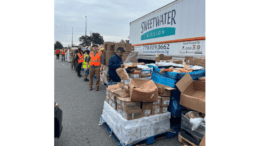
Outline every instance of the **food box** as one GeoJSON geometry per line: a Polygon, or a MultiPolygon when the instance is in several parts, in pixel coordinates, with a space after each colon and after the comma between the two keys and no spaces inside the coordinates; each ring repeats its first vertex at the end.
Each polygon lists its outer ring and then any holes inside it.
{"type": "Polygon", "coordinates": [[[130,97],[132,101],[147,102],[157,102],[158,100],[158,89],[154,82],[151,80],[134,79],[130,79],[129,88],[130,86],[130,97]]]}
{"type": "Polygon", "coordinates": [[[193,80],[189,74],[187,74],[181,78],[176,84],[181,93],[180,102],[180,104],[188,108],[205,114],[205,82],[197,81],[193,81],[193,80]]]}
{"type": "Polygon", "coordinates": [[[160,106],[156,105],[153,105],[152,108],[152,115],[160,114],[160,106]]]}
{"type": "Polygon", "coordinates": [[[143,116],[150,116],[152,113],[152,109],[153,103],[151,102],[143,102],[142,104],[143,116]]]}
{"type": "Polygon", "coordinates": [[[161,104],[162,108],[164,106],[169,106],[170,104],[170,97],[161,97],[161,104]]]}
{"type": "Polygon", "coordinates": [[[118,98],[121,102],[122,109],[124,110],[128,110],[141,109],[141,104],[142,103],[138,102],[131,101],[129,97],[127,98],[118,97],[118,98]]]}
{"type": "Polygon", "coordinates": [[[166,107],[160,107],[160,111],[161,113],[165,113],[168,112],[168,106],[164,106],[166,107]]]}
{"type": "Polygon", "coordinates": [[[143,117],[143,113],[142,109],[136,109],[134,110],[123,110],[123,117],[128,120],[138,119],[139,118],[143,117]]]}
{"type": "Polygon", "coordinates": [[[171,91],[176,89],[174,88],[172,88],[172,87],[157,83],[156,84],[156,85],[158,89],[158,95],[161,96],[171,96],[171,91]]]}
{"type": "Polygon", "coordinates": [[[153,102],[153,105],[156,105],[161,106],[161,101],[162,97],[158,96],[158,98],[157,102],[153,102]]]}

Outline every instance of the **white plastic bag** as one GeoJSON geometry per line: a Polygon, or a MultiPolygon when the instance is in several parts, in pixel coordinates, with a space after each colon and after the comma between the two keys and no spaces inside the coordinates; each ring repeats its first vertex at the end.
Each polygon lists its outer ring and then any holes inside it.
{"type": "Polygon", "coordinates": [[[192,125],[192,129],[191,130],[193,131],[197,129],[203,121],[203,118],[192,118],[191,117],[190,122],[192,125]]]}

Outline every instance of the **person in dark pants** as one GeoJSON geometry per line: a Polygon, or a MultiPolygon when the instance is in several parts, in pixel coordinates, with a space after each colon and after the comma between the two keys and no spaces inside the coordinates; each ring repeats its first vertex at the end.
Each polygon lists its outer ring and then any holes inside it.
{"type": "Polygon", "coordinates": [[[96,82],[96,91],[100,90],[99,89],[100,79],[100,72],[102,71],[104,62],[104,58],[102,52],[100,51],[98,51],[98,47],[97,45],[93,45],[93,47],[92,45],[93,51],[91,51],[87,59],[86,64],[87,62],[86,67],[86,71],[88,68],[88,64],[90,64],[89,73],[90,78],[89,81],[89,90],[92,90],[93,80],[94,75],[95,75],[97,79],[96,82]]]}
{"type": "Polygon", "coordinates": [[[77,65],[77,69],[76,70],[78,75],[76,76],[80,77],[83,75],[80,74],[81,70],[82,64],[84,60],[83,56],[83,52],[80,47],[79,49],[78,47],[77,59],[78,57],[77,63],[78,61],[77,65]]]}
{"type": "Polygon", "coordinates": [[[65,56],[66,52],[64,48],[62,50],[62,61],[65,61],[65,56]]]}
{"type": "Polygon", "coordinates": [[[60,59],[59,58],[60,51],[57,47],[56,52],[56,59],[60,59]]]}
{"type": "MultiPolygon", "coordinates": [[[[125,51],[124,48],[120,47],[118,47],[117,50],[116,54],[112,56],[109,60],[109,67],[108,74],[111,80],[115,82],[121,82],[121,80],[116,71],[116,69],[120,68],[124,68],[123,61],[122,62],[122,57],[125,51]]],[[[126,70],[129,73],[132,71],[126,70]]]]}

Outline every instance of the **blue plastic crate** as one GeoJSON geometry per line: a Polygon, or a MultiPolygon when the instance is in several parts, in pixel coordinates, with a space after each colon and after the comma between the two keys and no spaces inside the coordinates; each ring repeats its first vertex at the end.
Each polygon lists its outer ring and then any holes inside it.
{"type": "MultiPolygon", "coordinates": [[[[198,80],[198,78],[203,77],[205,77],[205,70],[196,70],[198,71],[189,72],[189,73],[193,80],[198,80]]],[[[177,80],[179,80],[187,73],[178,73],[177,80]]]]}
{"type": "Polygon", "coordinates": [[[153,72],[152,74],[152,78],[151,79],[156,83],[157,83],[169,86],[173,88],[175,88],[176,81],[174,79],[168,78],[164,76],[159,73],[153,72]]]}
{"type": "MultiPolygon", "coordinates": [[[[166,72],[160,75],[162,75],[162,76],[173,79],[177,82],[187,73],[182,73],[170,72],[166,72]]],[[[198,80],[199,77],[205,77],[205,70],[195,70],[197,71],[189,72],[189,73],[193,80],[198,80]]],[[[157,74],[158,73],[162,70],[157,67],[155,65],[153,68],[153,72],[154,70],[157,74]]]]}

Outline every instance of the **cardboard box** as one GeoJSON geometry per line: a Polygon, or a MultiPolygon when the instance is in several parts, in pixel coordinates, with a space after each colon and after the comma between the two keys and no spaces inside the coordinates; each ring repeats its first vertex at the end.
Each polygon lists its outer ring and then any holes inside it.
{"type": "Polygon", "coordinates": [[[117,106],[118,105],[122,106],[122,102],[121,104],[122,100],[121,102],[120,97],[116,97],[117,106]]]}
{"type": "Polygon", "coordinates": [[[182,64],[184,62],[181,60],[166,60],[166,62],[170,62],[178,64],[182,64]]]}
{"type": "Polygon", "coordinates": [[[146,116],[150,116],[152,113],[152,109],[153,103],[151,102],[143,102],[142,104],[143,116],[145,117],[146,116]]]}
{"type": "Polygon", "coordinates": [[[126,110],[130,110],[141,109],[141,103],[139,102],[135,102],[131,101],[129,97],[127,98],[118,97],[119,100],[121,100],[121,103],[122,109],[126,111],[126,110]]]}
{"type": "Polygon", "coordinates": [[[200,81],[204,81],[205,82],[206,81],[206,77],[201,77],[197,79],[200,81]]]}
{"type": "Polygon", "coordinates": [[[160,107],[160,111],[161,113],[165,113],[168,112],[168,106],[164,106],[166,107],[160,107]]]}
{"type": "Polygon", "coordinates": [[[130,79],[129,88],[130,86],[130,97],[132,101],[147,102],[157,102],[158,100],[158,89],[153,81],[151,80],[134,79],[130,79]]]}
{"type": "Polygon", "coordinates": [[[160,62],[160,58],[158,57],[156,57],[155,60],[155,62],[160,62]]]}
{"type": "Polygon", "coordinates": [[[165,56],[164,55],[163,60],[171,60],[172,58],[172,56],[165,56]]]}
{"type": "Polygon", "coordinates": [[[153,102],[153,105],[156,105],[161,106],[161,101],[162,97],[158,96],[158,98],[157,102],[153,102]]]}
{"type": "Polygon", "coordinates": [[[128,73],[130,78],[140,78],[141,76],[141,74],[140,73],[136,74],[132,73],[128,73]]]}
{"type": "Polygon", "coordinates": [[[161,101],[161,105],[162,107],[167,106],[171,105],[170,104],[170,97],[160,97],[162,98],[161,101]]]}
{"type": "Polygon", "coordinates": [[[197,81],[193,81],[193,80],[189,74],[187,74],[181,78],[176,84],[181,93],[180,102],[180,104],[188,108],[205,114],[205,82],[197,81]]]}
{"type": "Polygon", "coordinates": [[[112,101],[111,104],[112,108],[116,110],[117,110],[117,103],[112,101]]]}
{"type": "Polygon", "coordinates": [[[123,113],[123,111],[122,106],[117,104],[117,112],[122,115],[123,113]]]}
{"type": "Polygon", "coordinates": [[[104,47],[105,45],[104,50],[107,52],[114,52],[114,46],[111,42],[110,44],[105,44],[104,47]]]}
{"type": "Polygon", "coordinates": [[[109,105],[109,99],[107,95],[105,100],[109,105]]]}
{"type": "Polygon", "coordinates": [[[121,88],[115,90],[111,90],[111,91],[115,96],[123,98],[128,97],[130,97],[130,95],[127,91],[126,93],[125,90],[121,88]]]}
{"type": "Polygon", "coordinates": [[[163,60],[164,56],[164,54],[159,54],[159,56],[158,56],[160,60],[163,60]]]}
{"type": "Polygon", "coordinates": [[[123,113],[123,117],[128,120],[138,119],[143,117],[142,110],[143,109],[136,109],[134,110],[124,110],[123,113]]]}
{"type": "Polygon", "coordinates": [[[153,105],[152,108],[152,115],[160,114],[160,106],[156,105],[153,105]]]}
{"type": "Polygon", "coordinates": [[[171,91],[176,89],[174,88],[172,88],[172,87],[161,84],[156,83],[156,85],[158,89],[158,95],[161,96],[166,97],[170,97],[171,95],[171,91]]]}
{"type": "Polygon", "coordinates": [[[116,69],[116,71],[121,80],[128,80],[129,78],[127,71],[123,68],[120,68],[116,69]]]}
{"type": "Polygon", "coordinates": [[[151,77],[153,75],[151,74],[141,74],[141,78],[151,77]]]}
{"type": "MultiPolygon", "coordinates": [[[[128,84],[124,84],[122,88],[123,88],[123,89],[126,93],[130,93],[129,86],[128,84]]],[[[124,82],[123,81],[123,83],[124,83],[124,82]]]]}

